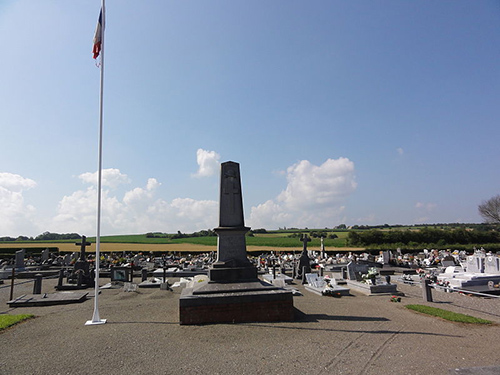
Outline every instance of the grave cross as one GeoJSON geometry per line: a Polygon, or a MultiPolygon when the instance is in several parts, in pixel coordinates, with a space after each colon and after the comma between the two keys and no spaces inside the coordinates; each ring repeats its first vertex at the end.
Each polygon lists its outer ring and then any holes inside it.
{"type": "Polygon", "coordinates": [[[229,167],[224,175],[224,183],[222,187],[223,193],[229,197],[227,198],[230,207],[229,212],[234,215],[236,208],[236,200],[237,196],[240,192],[239,190],[236,172],[234,169],[229,169],[229,167]]]}
{"type": "Polygon", "coordinates": [[[303,242],[303,253],[307,251],[307,242],[310,242],[311,240],[312,239],[308,237],[307,234],[302,234],[304,235],[301,235],[300,241],[303,242]]]}
{"type": "Polygon", "coordinates": [[[85,261],[86,259],[86,255],[85,250],[86,246],[90,246],[91,244],[91,243],[86,241],[86,236],[82,236],[82,240],[80,243],[76,243],[74,244],[81,247],[80,252],[80,260],[85,261]]]}

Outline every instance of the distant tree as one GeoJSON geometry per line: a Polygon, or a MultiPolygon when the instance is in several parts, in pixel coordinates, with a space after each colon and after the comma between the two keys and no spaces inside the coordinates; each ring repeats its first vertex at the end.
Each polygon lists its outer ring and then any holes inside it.
{"type": "Polygon", "coordinates": [[[0,237],[0,242],[2,242],[15,241],[16,239],[11,237],[5,236],[7,237],[0,237]]]}
{"type": "Polygon", "coordinates": [[[481,215],[486,222],[500,224],[500,195],[498,195],[493,197],[488,200],[482,202],[478,207],[479,214],[481,215]]]}

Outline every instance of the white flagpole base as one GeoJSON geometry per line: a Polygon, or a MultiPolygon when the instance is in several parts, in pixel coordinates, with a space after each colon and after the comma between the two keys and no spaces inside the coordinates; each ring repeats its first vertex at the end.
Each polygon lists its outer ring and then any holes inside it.
{"type": "Polygon", "coordinates": [[[88,325],[97,325],[106,323],[106,319],[102,319],[94,321],[93,320],[89,320],[85,323],[86,327],[88,325]]]}

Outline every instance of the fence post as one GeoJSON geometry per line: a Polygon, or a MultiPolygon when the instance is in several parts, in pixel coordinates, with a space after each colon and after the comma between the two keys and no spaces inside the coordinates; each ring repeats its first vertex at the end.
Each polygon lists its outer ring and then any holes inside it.
{"type": "Polygon", "coordinates": [[[423,297],[424,301],[429,302],[433,302],[432,293],[432,289],[430,285],[430,280],[423,278],[422,281],[422,289],[423,297]]]}
{"type": "Polygon", "coordinates": [[[41,294],[42,285],[42,281],[43,275],[41,274],[36,274],[35,277],[33,288],[33,294],[41,294]]]}

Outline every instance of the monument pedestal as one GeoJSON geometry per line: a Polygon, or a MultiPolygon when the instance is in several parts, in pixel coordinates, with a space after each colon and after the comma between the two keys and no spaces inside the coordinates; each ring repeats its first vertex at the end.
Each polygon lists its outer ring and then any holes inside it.
{"type": "Polygon", "coordinates": [[[263,322],[293,321],[294,313],[292,292],[284,289],[272,286],[259,280],[253,281],[230,283],[216,283],[210,282],[197,288],[185,288],[182,292],[180,298],[180,325],[224,323],[263,322]]]}

